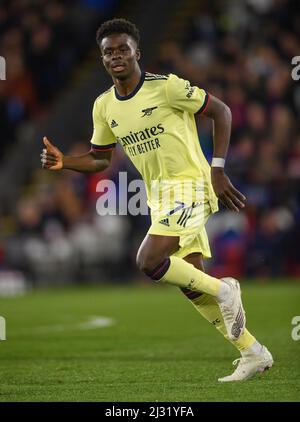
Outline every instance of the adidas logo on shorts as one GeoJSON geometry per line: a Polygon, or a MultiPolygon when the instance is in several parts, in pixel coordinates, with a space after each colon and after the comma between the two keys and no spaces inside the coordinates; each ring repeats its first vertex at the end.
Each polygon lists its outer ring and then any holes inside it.
{"type": "Polygon", "coordinates": [[[164,218],[166,219],[161,219],[163,220],[159,221],[159,223],[169,227],[170,226],[169,221],[169,219],[168,218],[164,218]]]}

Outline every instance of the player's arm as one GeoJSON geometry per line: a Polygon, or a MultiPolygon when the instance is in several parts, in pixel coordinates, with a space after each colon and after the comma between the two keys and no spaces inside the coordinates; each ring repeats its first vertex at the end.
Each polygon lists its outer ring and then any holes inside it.
{"type": "Polygon", "coordinates": [[[44,137],[43,141],[45,146],[41,155],[41,161],[43,169],[57,170],[64,169],[68,169],[81,172],[91,173],[96,172],[100,172],[104,170],[109,167],[111,160],[112,155],[112,151],[94,151],[92,150],[86,153],[79,156],[66,156],[45,137],[44,137]]]}
{"type": "MultiPolygon", "coordinates": [[[[191,113],[195,113],[199,112],[213,119],[214,125],[214,158],[225,159],[230,139],[231,125],[231,113],[229,107],[215,97],[211,96],[203,89],[190,85],[190,82],[177,77],[176,75],[170,74],[166,84],[166,98],[169,105],[173,108],[191,113]]],[[[222,167],[212,167],[212,185],[217,196],[226,207],[231,210],[236,211],[244,207],[246,197],[234,188],[222,167]]]]}
{"type": "MultiPolygon", "coordinates": [[[[209,102],[202,114],[212,119],[213,119],[213,126],[214,130],[213,134],[214,140],[214,149],[213,158],[222,158],[225,160],[229,144],[231,131],[231,112],[228,106],[214,96],[210,95],[209,102]]],[[[212,166],[211,173],[212,185],[217,196],[224,205],[229,209],[237,212],[245,206],[246,197],[232,185],[222,166],[212,166]]]]}

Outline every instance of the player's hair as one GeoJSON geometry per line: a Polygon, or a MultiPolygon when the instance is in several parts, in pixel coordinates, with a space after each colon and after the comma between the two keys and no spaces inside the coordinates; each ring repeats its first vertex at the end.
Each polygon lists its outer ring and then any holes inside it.
{"type": "Polygon", "coordinates": [[[102,39],[109,35],[116,34],[124,33],[130,35],[136,42],[139,47],[140,36],[139,31],[135,24],[123,18],[114,18],[103,23],[98,29],[96,33],[96,39],[97,43],[100,47],[102,39]]]}

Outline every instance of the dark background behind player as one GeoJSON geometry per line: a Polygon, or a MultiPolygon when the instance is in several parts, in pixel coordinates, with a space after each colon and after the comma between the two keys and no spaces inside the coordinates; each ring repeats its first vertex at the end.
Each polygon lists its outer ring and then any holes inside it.
{"type": "MultiPolygon", "coordinates": [[[[87,176],[67,171],[57,174],[41,170],[39,156],[42,138],[45,134],[65,152],[78,153],[87,151],[92,131],[91,111],[94,99],[112,83],[101,65],[99,51],[95,42],[95,30],[103,21],[115,16],[129,18],[141,29],[142,67],[155,73],[175,73],[206,89],[229,105],[233,115],[231,144],[227,162],[227,170],[236,186],[248,197],[246,210],[239,214],[222,211],[210,219],[207,227],[214,257],[206,265],[212,275],[268,279],[282,276],[299,277],[300,273],[300,191],[299,187],[300,169],[300,82],[292,78],[292,58],[300,54],[300,13],[293,8],[296,2],[287,0],[209,1],[182,0],[141,2],[134,0],[123,2],[115,0],[45,1],[11,0],[0,4],[0,55],[6,59],[6,80],[0,80],[0,155],[1,167],[0,190],[0,282],[40,284],[74,282],[100,282],[104,280],[128,281],[140,278],[135,269],[135,256],[138,244],[148,228],[148,218],[140,216],[97,216],[95,203],[100,196],[95,187],[102,178],[109,178],[118,183],[118,171],[128,171],[128,181],[139,177],[119,148],[115,155],[115,164],[106,173],[87,176]]],[[[202,147],[210,161],[212,148],[211,128],[208,119],[197,117],[202,147]]]]}

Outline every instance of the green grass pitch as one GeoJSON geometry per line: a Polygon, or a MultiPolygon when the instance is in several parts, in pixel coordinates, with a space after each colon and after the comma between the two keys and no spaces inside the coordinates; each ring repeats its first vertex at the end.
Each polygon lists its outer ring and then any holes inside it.
{"type": "Polygon", "coordinates": [[[147,401],[187,402],[218,401],[300,401],[300,341],[294,341],[291,336],[293,316],[300,315],[300,284],[282,281],[277,283],[255,284],[250,282],[242,284],[244,302],[248,321],[248,329],[255,334],[258,340],[269,347],[275,359],[275,365],[271,370],[247,382],[219,384],[216,379],[232,372],[231,362],[239,355],[223,337],[197,313],[185,297],[175,288],[156,285],[128,287],[112,286],[108,287],[74,288],[31,292],[22,297],[0,298],[0,314],[6,318],[7,328],[7,341],[0,341],[0,401],[110,401],[114,402],[147,401]],[[96,317],[112,318],[114,324],[101,327],[89,327],[87,322],[96,317]]]}

